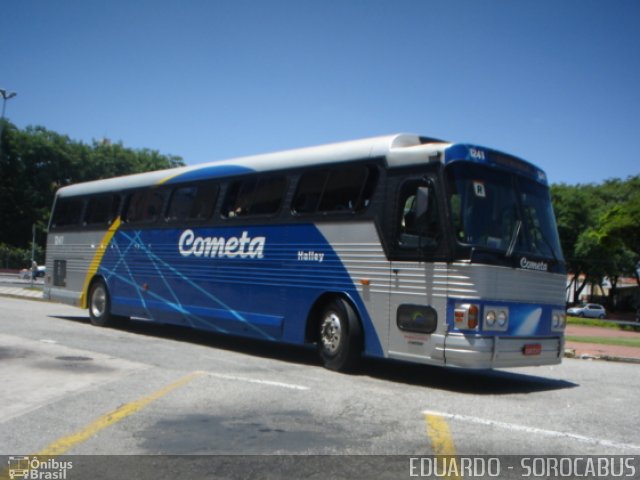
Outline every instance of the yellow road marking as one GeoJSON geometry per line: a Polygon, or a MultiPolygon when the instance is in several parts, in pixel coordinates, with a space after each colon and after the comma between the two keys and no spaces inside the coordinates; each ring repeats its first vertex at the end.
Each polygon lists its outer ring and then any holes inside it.
{"type": "MultiPolygon", "coordinates": [[[[446,458],[450,458],[452,462],[456,462],[455,458],[457,454],[454,442],[447,422],[442,416],[427,413],[423,414],[425,418],[427,434],[431,442],[432,449],[434,455],[442,456],[446,458]]],[[[459,479],[460,476],[453,474],[451,475],[446,475],[446,478],[459,479]]]]}
{"type": "Polygon", "coordinates": [[[425,414],[425,418],[427,429],[427,434],[431,441],[434,455],[440,455],[455,456],[456,454],[455,446],[450,431],[447,421],[441,416],[429,414],[425,414]]]}
{"type": "MultiPolygon", "coordinates": [[[[204,372],[193,372],[149,395],[124,405],[100,417],[83,429],[70,435],[60,438],[49,445],[39,452],[33,455],[29,455],[29,458],[38,457],[39,462],[45,462],[49,459],[63,454],[76,445],[85,441],[90,438],[103,429],[120,421],[138,411],[144,408],[151,403],[166,395],[196,378],[204,374],[204,372]]],[[[0,480],[9,479],[9,474],[8,469],[0,472],[0,480]]]]}
{"type": "MultiPolygon", "coordinates": [[[[100,417],[83,429],[55,441],[39,452],[28,457],[37,457],[41,462],[45,462],[46,460],[63,454],[76,445],[85,441],[93,436],[105,428],[118,422],[149,405],[151,403],[157,400],[198,377],[204,374],[204,372],[193,372],[149,395],[124,405],[100,417]]],[[[6,478],[6,472],[0,473],[0,479],[6,478]]]]}
{"type": "MultiPolygon", "coordinates": [[[[198,377],[204,375],[205,372],[197,371],[189,374],[176,381],[149,395],[124,405],[100,417],[83,429],[55,441],[39,452],[33,455],[29,455],[29,458],[37,457],[40,462],[45,462],[50,459],[63,454],[75,446],[87,440],[105,428],[118,422],[149,405],[151,403],[179,388],[198,377]]],[[[10,479],[8,468],[0,472],[0,480],[10,479]]]]}
{"type": "Polygon", "coordinates": [[[56,456],[64,453],[76,445],[85,441],[103,429],[122,420],[183,385],[204,374],[204,372],[193,372],[155,392],[147,396],[124,405],[100,417],[83,429],[70,435],[60,438],[36,454],[38,456],[56,456]]]}

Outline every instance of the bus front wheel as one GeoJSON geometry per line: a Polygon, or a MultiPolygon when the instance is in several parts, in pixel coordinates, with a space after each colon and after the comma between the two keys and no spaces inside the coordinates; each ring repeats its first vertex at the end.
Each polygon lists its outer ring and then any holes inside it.
{"type": "Polygon", "coordinates": [[[115,324],[116,317],[111,314],[111,305],[110,296],[106,284],[102,279],[97,279],[91,286],[89,293],[89,300],[88,304],[90,320],[93,325],[106,327],[115,324]]]}
{"type": "Polygon", "coordinates": [[[338,371],[349,371],[354,369],[359,362],[362,350],[362,330],[357,315],[349,303],[343,299],[334,299],[324,308],[319,324],[319,339],[318,343],[320,355],[326,368],[338,371]]]}

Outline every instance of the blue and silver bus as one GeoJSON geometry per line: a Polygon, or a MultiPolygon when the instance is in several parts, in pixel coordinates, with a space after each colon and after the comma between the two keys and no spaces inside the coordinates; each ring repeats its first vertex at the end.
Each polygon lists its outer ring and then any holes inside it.
{"type": "Polygon", "coordinates": [[[57,191],[50,222],[47,246],[45,298],[88,308],[92,324],[103,326],[131,317],[239,336],[247,336],[276,342],[316,345],[325,366],[335,370],[351,370],[363,355],[430,364],[477,368],[495,368],[559,363],[563,355],[565,267],[545,173],[532,164],[496,150],[468,144],[457,144],[410,134],[397,134],[107,179],[67,186],[57,191]]]}

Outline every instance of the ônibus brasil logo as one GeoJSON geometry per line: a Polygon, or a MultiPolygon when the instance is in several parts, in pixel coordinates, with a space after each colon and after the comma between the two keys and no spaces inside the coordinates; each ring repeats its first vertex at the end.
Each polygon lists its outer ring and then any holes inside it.
{"type": "Polygon", "coordinates": [[[17,478],[39,480],[63,480],[67,479],[67,471],[73,469],[73,462],[69,461],[63,461],[53,458],[47,458],[41,461],[38,457],[22,456],[9,456],[8,462],[9,466],[8,470],[9,478],[13,480],[17,478]]]}
{"type": "Polygon", "coordinates": [[[187,228],[180,236],[178,244],[178,248],[181,255],[185,257],[192,255],[196,257],[226,258],[263,258],[264,255],[265,237],[257,237],[253,238],[249,236],[247,231],[243,231],[240,237],[205,237],[197,236],[193,230],[187,228]]]}

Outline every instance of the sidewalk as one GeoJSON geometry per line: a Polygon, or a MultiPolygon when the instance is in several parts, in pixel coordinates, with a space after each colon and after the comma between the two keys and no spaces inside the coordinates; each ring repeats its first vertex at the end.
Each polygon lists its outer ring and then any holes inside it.
{"type": "Polygon", "coordinates": [[[43,293],[42,288],[17,287],[15,286],[4,286],[0,285],[0,295],[3,295],[15,297],[22,297],[34,299],[43,299],[43,293]]]}
{"type": "MultiPolygon", "coordinates": [[[[565,356],[573,358],[594,359],[621,361],[640,364],[640,348],[614,345],[606,345],[594,343],[587,343],[568,341],[565,342],[565,356]]],[[[596,327],[577,325],[568,325],[565,334],[569,336],[592,337],[623,338],[631,338],[640,339],[640,332],[634,331],[626,331],[617,329],[596,327]]]]}

